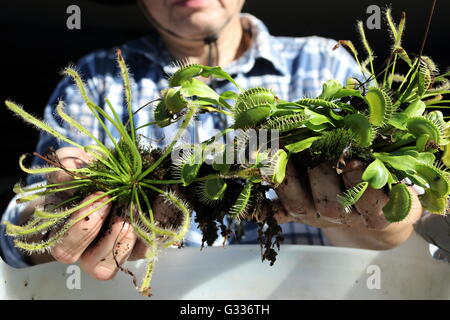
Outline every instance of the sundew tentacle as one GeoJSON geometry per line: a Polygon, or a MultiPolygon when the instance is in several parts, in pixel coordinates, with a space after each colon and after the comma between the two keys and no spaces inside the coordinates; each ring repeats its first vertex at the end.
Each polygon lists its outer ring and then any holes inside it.
{"type": "Polygon", "coordinates": [[[24,110],[21,106],[17,105],[12,102],[7,100],[5,103],[8,108],[17,115],[21,117],[24,121],[29,123],[33,125],[39,129],[48,133],[58,139],[79,148],[83,148],[81,145],[71,140],[52,128],[47,124],[33,116],[29,113],[24,110]]]}
{"type": "Polygon", "coordinates": [[[177,234],[168,241],[163,244],[163,248],[167,248],[180,241],[181,241],[188,231],[190,223],[190,214],[192,210],[187,203],[182,201],[178,195],[175,195],[173,191],[164,191],[160,189],[150,185],[145,186],[157,192],[166,198],[168,202],[172,204],[180,210],[183,215],[183,220],[181,225],[177,231],[177,234]]]}
{"type": "Polygon", "coordinates": [[[45,240],[38,242],[26,242],[18,239],[14,240],[15,246],[29,253],[38,252],[43,252],[49,249],[61,240],[70,228],[77,223],[103,207],[107,205],[117,199],[117,196],[111,198],[107,201],[103,202],[93,209],[75,219],[70,220],[66,223],[64,225],[58,232],[51,237],[45,240]]]}
{"type": "MultiPolygon", "coordinates": [[[[83,202],[76,206],[60,213],[48,212],[37,209],[34,211],[35,216],[46,219],[64,218],[69,216],[81,209],[82,209],[91,204],[114,193],[119,194],[125,188],[117,188],[101,194],[83,202]]],[[[108,203],[112,201],[111,199],[118,199],[118,194],[105,201],[108,203]]],[[[90,211],[92,213],[99,209],[101,205],[94,207],[94,209],[90,211]]]]}

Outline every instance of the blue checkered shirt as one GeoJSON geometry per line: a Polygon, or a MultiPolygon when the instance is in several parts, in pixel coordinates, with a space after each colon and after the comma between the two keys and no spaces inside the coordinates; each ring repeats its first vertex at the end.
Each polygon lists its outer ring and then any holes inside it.
{"type": "MultiPolygon", "coordinates": [[[[225,71],[232,75],[243,88],[249,88],[261,86],[272,89],[281,99],[293,101],[303,97],[316,97],[321,91],[322,85],[326,80],[335,79],[344,84],[348,77],[357,75],[359,71],[357,64],[345,49],[332,50],[337,41],[315,36],[298,38],[288,37],[277,37],[270,35],[265,25],[252,15],[242,14],[243,21],[251,30],[253,42],[245,54],[225,67],[225,71]]],[[[174,72],[173,60],[157,32],[123,44],[121,49],[132,75],[133,107],[136,109],[159,96],[160,91],[168,86],[168,75],[174,72]]],[[[115,49],[97,51],[82,58],[76,66],[85,80],[92,100],[101,107],[105,105],[104,99],[108,98],[115,107],[124,106],[122,83],[115,60],[115,49]]],[[[83,145],[93,144],[93,141],[73,130],[55,116],[55,107],[59,98],[65,102],[66,112],[82,124],[108,145],[112,146],[98,123],[85,105],[77,89],[69,79],[65,78],[58,85],[53,93],[45,110],[44,118],[46,122],[69,138],[83,145]]],[[[296,223],[282,224],[285,243],[324,245],[330,244],[322,234],[320,229],[296,223]]],[[[197,137],[202,141],[224,127],[224,119],[216,114],[202,114],[199,119],[201,124],[197,129],[197,137]]],[[[21,253],[13,245],[11,239],[0,230],[1,235],[0,244],[6,262],[15,268],[28,266],[21,253]]],[[[139,132],[153,141],[167,141],[173,135],[174,127],[158,128],[151,126],[139,132]]],[[[58,148],[66,146],[47,134],[41,134],[36,151],[43,154],[49,147],[58,148]]],[[[14,198],[1,219],[16,222],[24,205],[17,205],[14,198]]],[[[186,238],[186,245],[200,245],[202,236],[194,221],[186,238]]],[[[257,225],[249,223],[246,228],[246,234],[238,243],[257,243],[257,225]]],[[[140,126],[153,120],[150,108],[140,111],[135,120],[135,125],[140,126]]],[[[235,89],[229,82],[218,80],[216,89],[219,93],[235,89]]],[[[126,121],[127,113],[124,108],[118,108],[119,115],[126,121]]],[[[28,184],[37,183],[35,176],[29,176],[28,184]]],[[[109,129],[118,137],[117,131],[111,127],[109,129]]],[[[221,244],[223,239],[218,238],[217,244],[221,244]]],[[[34,164],[40,164],[37,159],[34,164]]]]}

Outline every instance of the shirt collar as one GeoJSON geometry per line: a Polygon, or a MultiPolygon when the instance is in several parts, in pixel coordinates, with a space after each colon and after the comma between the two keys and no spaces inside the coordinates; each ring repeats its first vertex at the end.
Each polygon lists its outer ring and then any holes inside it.
{"type": "Polygon", "coordinates": [[[241,15],[245,27],[251,29],[252,39],[252,45],[243,56],[229,64],[225,69],[225,70],[231,74],[236,73],[248,73],[253,69],[258,59],[262,59],[266,60],[271,64],[275,71],[277,71],[282,74],[288,74],[288,69],[284,61],[280,56],[280,52],[282,52],[281,43],[274,37],[270,34],[265,24],[253,15],[247,13],[241,15]]]}
{"type": "MultiPolygon", "coordinates": [[[[288,69],[284,60],[279,56],[282,49],[281,44],[275,37],[271,36],[267,28],[263,22],[251,14],[245,13],[240,13],[243,20],[244,26],[250,29],[252,34],[252,43],[250,48],[238,59],[230,63],[225,69],[229,74],[248,73],[253,69],[258,59],[263,59],[268,61],[276,71],[282,74],[288,74],[288,69]]],[[[172,73],[177,69],[174,64],[174,60],[166,48],[162,39],[156,31],[154,31],[145,36],[127,43],[123,45],[124,50],[130,53],[135,52],[141,54],[153,62],[159,64],[168,75],[172,73]]]]}

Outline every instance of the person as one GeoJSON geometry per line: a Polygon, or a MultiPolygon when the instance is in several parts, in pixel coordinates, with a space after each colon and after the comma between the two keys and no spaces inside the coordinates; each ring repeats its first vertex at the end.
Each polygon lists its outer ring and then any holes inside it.
{"type": "MultiPolygon", "coordinates": [[[[241,13],[245,0],[139,0],[138,4],[154,28],[148,35],[123,44],[120,48],[132,74],[133,107],[136,111],[141,106],[158,97],[161,90],[167,87],[167,76],[175,71],[174,60],[188,59],[192,63],[220,65],[245,89],[260,86],[272,89],[280,98],[291,101],[305,96],[313,97],[319,94],[325,81],[335,79],[344,84],[348,77],[360,75],[358,65],[344,48],[333,50],[336,41],[315,36],[297,38],[271,36],[262,21],[251,15],[241,13]]],[[[344,191],[342,185],[353,185],[360,181],[364,166],[359,160],[347,161],[341,178],[332,167],[324,163],[303,173],[289,162],[285,182],[276,189],[280,210],[276,216],[284,231],[286,242],[335,245],[374,249],[389,249],[402,243],[412,234],[414,222],[421,216],[422,209],[415,193],[413,209],[404,221],[392,225],[385,220],[381,209],[389,199],[382,191],[369,189],[351,212],[347,213],[336,202],[336,195],[344,191]]],[[[110,206],[105,207],[74,225],[66,236],[47,253],[26,257],[13,246],[11,239],[2,235],[1,246],[6,260],[11,266],[22,267],[54,260],[64,263],[80,262],[81,269],[96,279],[111,279],[118,270],[112,254],[114,248],[119,263],[144,257],[146,249],[124,218],[116,217],[108,221],[110,206]],[[105,224],[109,224],[109,232],[100,237],[105,224]],[[120,241],[120,249],[114,246],[120,241]]],[[[106,97],[117,107],[123,105],[122,86],[115,60],[115,49],[97,51],[82,58],[77,66],[86,82],[91,98],[102,107],[106,97]]],[[[83,105],[82,99],[73,83],[68,79],[63,79],[55,89],[45,110],[44,118],[50,125],[84,146],[93,142],[68,128],[55,117],[55,106],[58,99],[65,101],[66,112],[87,127],[98,137],[106,141],[99,125],[83,105]]],[[[43,153],[50,147],[54,148],[63,165],[72,169],[83,165],[90,160],[82,150],[68,147],[46,134],[41,133],[36,152],[43,153]]],[[[210,137],[213,131],[224,126],[227,120],[215,114],[200,114],[200,126],[197,133],[201,140],[210,137]]],[[[36,204],[26,206],[15,203],[13,198],[2,219],[18,223],[26,221],[36,204]]],[[[140,132],[154,141],[161,141],[173,131],[173,127],[159,128],[151,126],[140,132]]],[[[188,245],[200,244],[201,237],[194,223],[184,242],[188,245]]],[[[135,125],[140,126],[151,121],[151,112],[145,108],[136,116],[135,125]]],[[[220,93],[234,88],[227,81],[216,80],[212,85],[220,93]]],[[[63,173],[47,177],[50,182],[71,178],[63,173]]],[[[249,228],[244,241],[250,242],[256,239],[256,231],[249,228]]],[[[79,216],[96,205],[96,202],[74,215],[79,216]]],[[[119,108],[119,116],[125,118],[128,114],[119,108]]],[[[29,177],[28,184],[40,182],[29,177]]]]}

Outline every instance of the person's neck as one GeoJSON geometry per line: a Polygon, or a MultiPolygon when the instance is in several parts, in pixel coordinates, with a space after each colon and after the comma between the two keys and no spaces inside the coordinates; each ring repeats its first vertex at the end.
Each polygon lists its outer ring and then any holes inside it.
{"type": "MultiPolygon", "coordinates": [[[[215,64],[224,67],[241,56],[246,50],[246,44],[243,33],[243,29],[241,24],[239,15],[237,15],[221,30],[219,31],[217,43],[220,61],[217,61],[215,55],[213,60],[215,64]]],[[[185,59],[187,58],[190,63],[196,63],[206,65],[208,65],[209,49],[207,44],[201,41],[195,41],[182,39],[169,34],[165,32],[161,32],[168,50],[175,59],[185,59]]]]}

